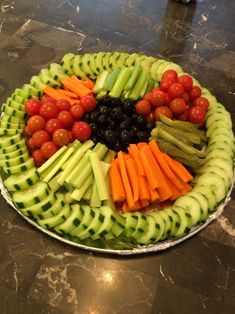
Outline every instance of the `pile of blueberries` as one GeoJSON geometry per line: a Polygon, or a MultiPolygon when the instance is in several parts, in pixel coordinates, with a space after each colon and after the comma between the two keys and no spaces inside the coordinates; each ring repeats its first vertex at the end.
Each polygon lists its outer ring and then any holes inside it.
{"type": "Polygon", "coordinates": [[[149,138],[151,130],[155,127],[155,123],[148,123],[144,117],[137,114],[135,110],[135,102],[131,100],[115,98],[111,98],[110,96],[105,96],[97,100],[97,105],[95,110],[90,113],[86,113],[83,119],[85,121],[89,124],[92,130],[92,134],[91,138],[95,143],[99,142],[105,144],[109,148],[115,151],[126,151],[127,147],[130,143],[147,142],[149,138]]]}

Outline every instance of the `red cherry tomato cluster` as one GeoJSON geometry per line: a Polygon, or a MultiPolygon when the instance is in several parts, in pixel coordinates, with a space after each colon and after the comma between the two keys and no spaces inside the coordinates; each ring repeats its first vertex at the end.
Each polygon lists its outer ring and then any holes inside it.
{"type": "Polygon", "coordinates": [[[96,100],[93,95],[89,95],[81,97],[80,102],[72,105],[65,99],[56,100],[46,95],[44,95],[41,100],[33,98],[28,100],[25,105],[25,110],[28,115],[27,125],[24,130],[24,134],[27,139],[27,146],[32,155],[37,166],[41,165],[57,151],[59,147],[67,145],[74,140],[85,141],[91,137],[91,127],[85,122],[81,120],[86,112],[90,112],[94,110],[96,106],[96,100]]]}
{"type": "Polygon", "coordinates": [[[193,85],[192,77],[186,74],[179,76],[175,70],[168,70],[163,73],[162,79],[158,88],[154,88],[151,92],[147,93],[142,100],[137,103],[135,107],[137,114],[144,116],[148,122],[152,122],[160,120],[160,114],[164,115],[172,119],[172,118],[184,121],[188,121],[197,124],[201,127],[204,125],[206,117],[206,112],[209,106],[209,102],[206,98],[201,96],[201,88],[193,85]]]}

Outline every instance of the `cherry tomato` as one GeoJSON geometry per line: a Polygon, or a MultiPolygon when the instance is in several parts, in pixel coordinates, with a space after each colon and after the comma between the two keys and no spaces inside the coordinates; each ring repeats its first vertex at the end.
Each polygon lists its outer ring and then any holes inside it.
{"type": "Polygon", "coordinates": [[[170,93],[165,93],[165,105],[168,106],[169,106],[170,103],[172,99],[169,94],[170,93]]]}
{"type": "Polygon", "coordinates": [[[182,99],[185,101],[186,105],[189,101],[189,94],[186,92],[185,91],[182,97],[182,99]]]}
{"type": "Polygon", "coordinates": [[[154,116],[156,121],[159,121],[160,120],[160,116],[161,114],[171,119],[172,119],[173,115],[172,111],[168,108],[170,107],[164,106],[159,106],[161,107],[156,108],[154,112],[154,116]]]}
{"type": "Polygon", "coordinates": [[[49,119],[46,123],[45,130],[47,131],[49,135],[53,135],[53,134],[55,130],[63,128],[63,126],[62,122],[58,119],[49,119]]]}
{"type": "Polygon", "coordinates": [[[143,98],[143,99],[147,101],[151,104],[152,104],[151,99],[152,99],[151,94],[151,92],[149,92],[145,94],[143,98]]]}
{"type": "Polygon", "coordinates": [[[71,106],[70,111],[71,114],[74,119],[79,120],[84,116],[85,112],[84,108],[79,104],[75,104],[71,106]]]}
{"type": "Polygon", "coordinates": [[[32,135],[32,133],[29,127],[27,125],[24,129],[23,133],[26,138],[30,138],[32,135]]]}
{"type": "Polygon", "coordinates": [[[160,85],[160,89],[165,92],[168,92],[168,90],[171,84],[176,82],[173,78],[169,77],[165,77],[167,78],[162,79],[160,85]]]}
{"type": "Polygon", "coordinates": [[[47,120],[54,118],[56,118],[58,114],[59,111],[57,107],[54,103],[48,101],[48,102],[43,103],[40,109],[40,115],[46,119],[47,120]]]}
{"type": "Polygon", "coordinates": [[[193,85],[193,82],[192,77],[186,74],[182,75],[178,78],[178,83],[182,84],[182,87],[183,85],[185,91],[187,92],[190,91],[193,85]]]}
{"type": "Polygon", "coordinates": [[[24,108],[26,113],[30,116],[37,115],[39,114],[41,105],[42,105],[41,101],[35,98],[34,98],[27,100],[27,101],[24,108]]]}
{"type": "Polygon", "coordinates": [[[60,99],[56,101],[56,105],[59,111],[69,111],[71,106],[70,102],[68,100],[64,99],[60,99]]]}
{"type": "Polygon", "coordinates": [[[135,109],[137,113],[138,114],[144,116],[148,116],[150,114],[151,110],[151,105],[149,101],[145,100],[143,100],[139,101],[135,106],[135,109]]]}
{"type": "Polygon", "coordinates": [[[171,98],[180,98],[182,97],[184,93],[184,89],[182,85],[179,83],[174,83],[172,84],[171,84],[168,90],[168,92],[171,98]]]}
{"type": "Polygon", "coordinates": [[[48,133],[44,130],[41,130],[37,131],[33,134],[32,138],[33,140],[33,144],[34,142],[35,146],[40,147],[41,147],[41,146],[44,142],[49,141],[50,138],[48,133]]]}
{"type": "Polygon", "coordinates": [[[202,126],[205,121],[206,117],[206,113],[205,108],[204,108],[200,106],[192,106],[189,111],[188,114],[188,120],[193,123],[198,124],[201,126],[202,126]]]}
{"type": "Polygon", "coordinates": [[[28,139],[26,143],[28,149],[31,153],[37,149],[37,146],[35,145],[33,140],[32,137],[28,139]]]}
{"type": "Polygon", "coordinates": [[[184,113],[186,109],[186,105],[185,101],[181,98],[176,98],[171,101],[169,106],[173,114],[180,114],[184,113]]]}
{"type": "Polygon", "coordinates": [[[157,107],[165,105],[166,98],[165,97],[165,93],[159,89],[157,88],[158,89],[154,89],[151,93],[151,101],[153,105],[157,107]]]}
{"type": "Polygon", "coordinates": [[[73,117],[71,113],[67,111],[60,111],[57,117],[57,118],[62,124],[62,128],[71,128],[73,126],[74,122],[74,121],[73,117]]]}
{"type": "Polygon", "coordinates": [[[30,117],[28,121],[27,122],[27,127],[28,127],[32,134],[37,131],[40,130],[46,129],[45,128],[46,122],[44,118],[39,115],[35,115],[35,116],[30,117]]]}
{"type": "Polygon", "coordinates": [[[85,112],[92,112],[96,107],[96,100],[94,96],[92,95],[85,95],[87,96],[82,96],[80,99],[80,104],[83,108],[85,112]]]}
{"type": "Polygon", "coordinates": [[[178,77],[178,75],[176,71],[171,69],[167,70],[163,73],[162,79],[169,78],[173,79],[175,83],[177,81],[178,77]]]}
{"type": "Polygon", "coordinates": [[[43,95],[41,99],[41,101],[42,103],[51,102],[55,104],[56,104],[56,100],[53,98],[47,95],[43,95]]]}
{"type": "Polygon", "coordinates": [[[203,97],[198,97],[194,99],[193,104],[195,106],[200,106],[204,108],[206,110],[207,110],[209,106],[209,102],[207,98],[203,97]]]}
{"type": "Polygon", "coordinates": [[[40,150],[42,154],[43,157],[47,159],[51,157],[58,149],[57,145],[52,141],[46,141],[48,142],[44,142],[41,146],[40,150]]]}
{"type": "Polygon", "coordinates": [[[73,138],[78,140],[82,142],[87,140],[90,139],[91,133],[91,128],[87,123],[83,121],[78,121],[80,122],[75,122],[72,129],[72,134],[73,138]]]}
{"type": "Polygon", "coordinates": [[[189,96],[191,100],[195,100],[194,99],[201,96],[201,90],[199,86],[193,86],[189,92],[189,96]]]}
{"type": "Polygon", "coordinates": [[[46,160],[43,156],[40,150],[41,149],[39,149],[35,150],[32,154],[32,156],[34,160],[36,166],[41,166],[46,160]]]}
{"type": "Polygon", "coordinates": [[[146,121],[149,123],[155,122],[154,112],[152,110],[149,115],[146,117],[146,121]]]}
{"type": "Polygon", "coordinates": [[[186,109],[184,113],[180,114],[174,116],[176,120],[184,121],[188,121],[188,110],[186,109]]]}
{"type": "Polygon", "coordinates": [[[60,147],[66,145],[68,145],[70,141],[70,132],[68,130],[61,128],[63,129],[60,129],[56,130],[53,134],[53,141],[56,145],[60,147]]]}

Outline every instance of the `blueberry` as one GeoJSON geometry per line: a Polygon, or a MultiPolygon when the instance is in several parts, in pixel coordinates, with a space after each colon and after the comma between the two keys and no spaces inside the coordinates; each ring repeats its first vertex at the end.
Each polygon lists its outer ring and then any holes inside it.
{"type": "Polygon", "coordinates": [[[97,119],[97,123],[101,128],[105,128],[108,124],[108,120],[106,115],[102,114],[103,115],[99,115],[97,119]]]}
{"type": "Polygon", "coordinates": [[[126,130],[122,130],[124,131],[121,131],[120,135],[120,139],[123,144],[127,144],[131,143],[131,138],[130,133],[126,130]]]}
{"type": "Polygon", "coordinates": [[[92,122],[96,122],[97,119],[99,115],[100,114],[96,111],[94,111],[90,113],[90,119],[88,119],[92,122]]]}
{"type": "Polygon", "coordinates": [[[99,113],[102,114],[108,114],[110,112],[110,108],[106,106],[102,106],[104,105],[98,107],[98,109],[99,113]]]}
{"type": "Polygon", "coordinates": [[[139,115],[137,118],[137,125],[140,127],[145,127],[146,123],[146,121],[144,117],[139,115]]]}
{"type": "Polygon", "coordinates": [[[119,141],[115,141],[117,142],[112,146],[113,150],[117,152],[121,150],[122,150],[122,145],[119,141]]]}
{"type": "Polygon", "coordinates": [[[154,128],[156,127],[154,126],[156,126],[154,122],[149,122],[148,124],[147,122],[146,128],[149,132],[150,131],[154,128]]]}
{"type": "Polygon", "coordinates": [[[131,100],[124,100],[123,103],[123,107],[125,112],[130,113],[134,113],[135,111],[135,103],[131,100]]]}
{"type": "Polygon", "coordinates": [[[121,130],[125,130],[129,129],[130,125],[131,124],[127,121],[129,120],[125,120],[121,122],[119,126],[120,131],[121,130]]]}

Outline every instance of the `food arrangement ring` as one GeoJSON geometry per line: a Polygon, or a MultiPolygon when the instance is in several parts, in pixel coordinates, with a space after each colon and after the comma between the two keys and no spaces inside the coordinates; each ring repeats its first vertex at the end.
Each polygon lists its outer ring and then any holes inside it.
{"type": "MultiPolygon", "coordinates": [[[[234,153],[235,147],[230,114],[206,88],[202,87],[198,81],[193,78],[193,85],[200,87],[202,96],[208,100],[209,106],[206,114],[205,129],[207,140],[203,149],[205,156],[204,162],[192,182],[192,188],[190,192],[178,197],[176,201],[161,209],[165,215],[159,215],[160,210],[156,208],[135,214],[128,213],[124,215],[117,213],[107,202],[99,208],[91,210],[87,225],[83,222],[88,213],[83,211],[85,207],[89,213],[89,205],[80,205],[80,201],[69,201],[65,202],[63,192],[58,196],[57,187],[50,185],[50,179],[45,183],[45,177],[40,176],[40,166],[37,171],[33,160],[29,155],[23,134],[26,123],[25,102],[32,97],[40,98],[46,87],[61,89],[61,83],[65,77],[73,75],[84,80],[88,77],[90,82],[95,82],[94,92],[97,98],[101,98],[107,95],[118,98],[122,97],[136,101],[142,99],[147,92],[160,84],[164,71],[173,70],[180,76],[184,75],[182,68],[176,64],[169,61],[135,53],[131,54],[116,52],[99,52],[99,53],[80,55],[66,54],[60,64],[53,63],[46,69],[41,70],[38,76],[31,77],[30,83],[16,89],[2,106],[2,112],[0,130],[1,141],[0,148],[1,174],[2,179],[0,188],[3,197],[24,219],[44,233],[60,241],[82,249],[98,252],[124,255],[128,255],[159,251],[172,247],[196,234],[220,215],[229,201],[234,182],[234,153]],[[134,214],[138,222],[131,229],[129,224],[134,214]],[[116,80],[121,77],[119,84],[114,88],[116,80]],[[70,230],[76,230],[80,227],[78,235],[70,230]],[[25,199],[20,199],[23,190],[25,199]],[[131,89],[124,89],[128,85],[131,89]]],[[[65,155],[68,149],[62,147],[65,155]]],[[[51,172],[47,169],[46,174],[50,176],[51,172]]],[[[98,165],[96,159],[93,164],[98,165]]]]}

